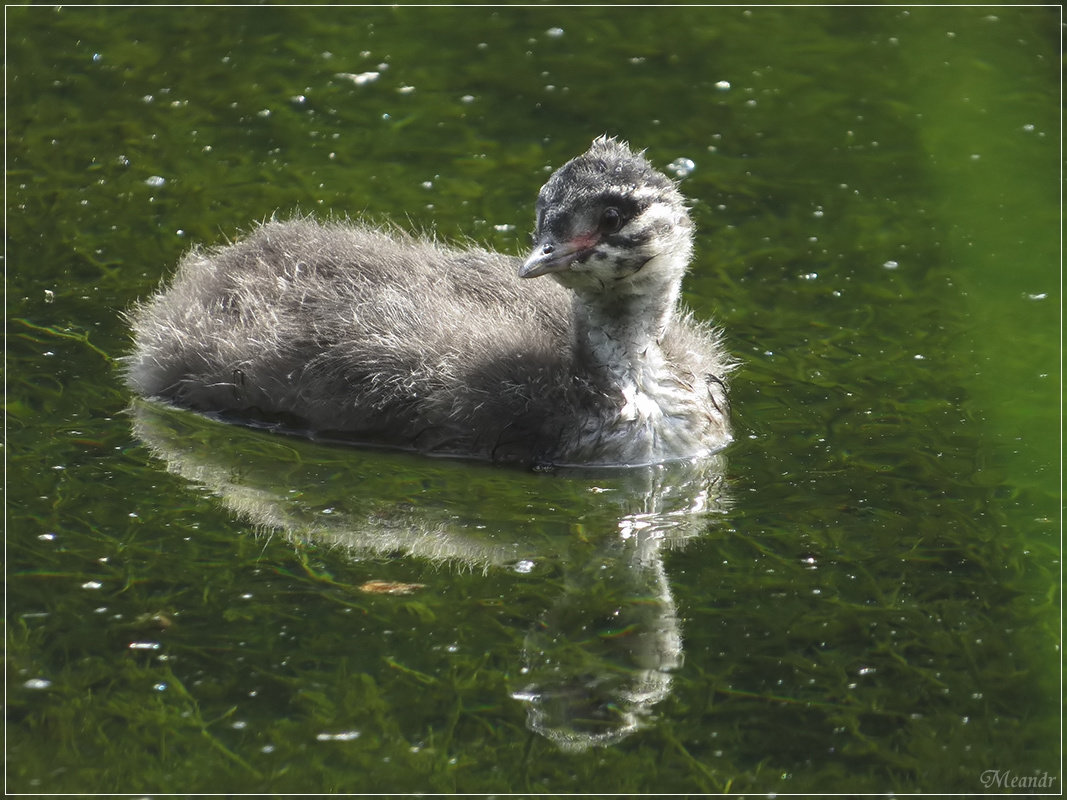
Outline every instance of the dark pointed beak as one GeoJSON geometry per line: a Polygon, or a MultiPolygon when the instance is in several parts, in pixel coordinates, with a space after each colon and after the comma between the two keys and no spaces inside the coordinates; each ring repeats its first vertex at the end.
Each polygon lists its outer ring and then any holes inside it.
{"type": "Polygon", "coordinates": [[[560,244],[547,237],[538,242],[517,273],[520,278],[532,278],[544,275],[563,271],[569,268],[571,264],[580,258],[588,249],[585,242],[577,241],[560,244]]]}

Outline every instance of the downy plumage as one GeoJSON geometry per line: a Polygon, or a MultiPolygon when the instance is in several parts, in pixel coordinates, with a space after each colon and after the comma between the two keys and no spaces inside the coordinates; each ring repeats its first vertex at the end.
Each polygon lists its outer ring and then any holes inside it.
{"type": "Polygon", "coordinates": [[[322,437],[534,465],[635,465],[702,456],[723,448],[730,438],[725,380],[732,367],[716,332],[679,307],[680,284],[692,254],[692,224],[678,187],[625,144],[603,136],[552,175],[539,194],[533,250],[526,260],[477,248],[458,248],[360,223],[320,223],[307,218],[266,222],[238,243],[187,253],[169,286],[130,312],[136,347],[124,365],[127,384],[141,394],[240,421],[280,423],[288,429],[322,437]]]}

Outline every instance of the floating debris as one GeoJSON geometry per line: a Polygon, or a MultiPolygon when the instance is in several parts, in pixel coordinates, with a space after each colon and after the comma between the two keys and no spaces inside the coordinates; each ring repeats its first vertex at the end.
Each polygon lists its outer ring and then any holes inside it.
{"type": "Polygon", "coordinates": [[[409,595],[425,587],[425,584],[415,583],[409,583],[381,580],[370,580],[360,586],[359,590],[365,593],[376,594],[403,595],[409,595]]]}
{"type": "Polygon", "coordinates": [[[328,733],[324,732],[316,735],[316,741],[351,741],[359,738],[362,733],[358,730],[351,730],[337,733],[328,733]]]}
{"type": "Polygon", "coordinates": [[[355,85],[360,86],[376,81],[382,74],[378,71],[370,71],[356,74],[352,73],[336,73],[335,77],[352,81],[355,85]]]}

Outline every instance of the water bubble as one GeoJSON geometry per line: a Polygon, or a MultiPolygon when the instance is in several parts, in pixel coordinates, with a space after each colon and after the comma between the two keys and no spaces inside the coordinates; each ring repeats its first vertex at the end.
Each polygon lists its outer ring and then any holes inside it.
{"type": "Polygon", "coordinates": [[[722,91],[728,91],[731,87],[731,83],[726,80],[720,80],[714,85],[717,90],[722,91]]]}
{"type": "Polygon", "coordinates": [[[527,574],[531,572],[535,566],[535,562],[531,560],[521,560],[513,566],[514,571],[523,574],[527,574]]]}
{"type": "Polygon", "coordinates": [[[49,680],[41,678],[33,678],[26,680],[23,684],[24,688],[36,690],[45,689],[49,688],[52,684],[49,680]]]}
{"type": "Polygon", "coordinates": [[[150,187],[157,188],[164,186],[166,182],[165,177],[154,175],[144,180],[144,183],[150,187]]]}
{"type": "Polygon", "coordinates": [[[679,157],[670,163],[667,168],[670,171],[678,178],[683,178],[689,175],[695,170],[696,166],[695,162],[691,159],[683,157],[679,157]]]}
{"type": "Polygon", "coordinates": [[[559,27],[552,27],[545,31],[546,35],[551,38],[561,38],[564,34],[564,30],[559,27]]]}

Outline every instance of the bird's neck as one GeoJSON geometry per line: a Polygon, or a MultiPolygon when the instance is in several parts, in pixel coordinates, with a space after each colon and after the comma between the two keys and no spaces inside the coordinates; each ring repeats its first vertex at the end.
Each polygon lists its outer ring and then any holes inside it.
{"type": "Polygon", "coordinates": [[[624,292],[590,294],[576,293],[574,302],[575,342],[578,358],[598,383],[613,386],[643,383],[664,365],[660,342],[676,311],[679,288],[676,283],[653,292],[628,293],[624,292]]]}

